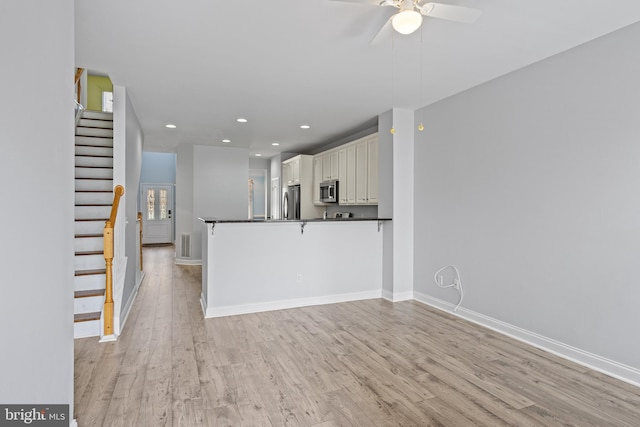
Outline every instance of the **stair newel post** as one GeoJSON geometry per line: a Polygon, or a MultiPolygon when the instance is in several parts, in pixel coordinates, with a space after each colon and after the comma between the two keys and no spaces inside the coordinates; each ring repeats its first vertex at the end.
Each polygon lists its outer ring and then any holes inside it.
{"type": "Polygon", "coordinates": [[[113,335],[113,316],[114,312],[113,289],[113,274],[112,270],[113,266],[114,247],[113,230],[113,225],[110,220],[107,219],[104,230],[104,255],[106,267],[105,299],[104,306],[104,335],[113,335]]]}
{"type": "Polygon", "coordinates": [[[116,221],[120,199],[124,193],[124,187],[117,185],[114,189],[114,198],[109,219],[106,221],[104,231],[104,253],[106,273],[104,312],[104,336],[114,335],[114,311],[113,288],[113,269],[114,247],[114,228],[116,221]]]}

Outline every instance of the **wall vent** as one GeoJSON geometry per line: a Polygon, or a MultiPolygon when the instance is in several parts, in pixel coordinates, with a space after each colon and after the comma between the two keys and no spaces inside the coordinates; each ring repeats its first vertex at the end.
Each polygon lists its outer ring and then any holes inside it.
{"type": "Polygon", "coordinates": [[[181,236],[180,257],[183,258],[191,258],[191,234],[189,233],[182,233],[181,236]]]}

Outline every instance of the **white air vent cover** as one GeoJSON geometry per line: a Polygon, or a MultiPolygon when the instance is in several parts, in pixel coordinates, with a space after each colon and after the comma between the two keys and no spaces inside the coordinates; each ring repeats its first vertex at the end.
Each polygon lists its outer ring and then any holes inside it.
{"type": "Polygon", "coordinates": [[[180,257],[183,258],[190,258],[191,256],[191,237],[190,233],[182,233],[181,236],[180,257]]]}

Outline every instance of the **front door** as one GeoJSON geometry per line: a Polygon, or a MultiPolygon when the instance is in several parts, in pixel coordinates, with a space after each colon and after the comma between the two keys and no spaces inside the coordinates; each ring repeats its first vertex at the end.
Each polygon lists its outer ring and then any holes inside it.
{"type": "Polygon", "coordinates": [[[153,244],[172,243],[172,231],[173,227],[172,218],[172,186],[159,184],[142,184],[142,198],[145,208],[142,216],[143,220],[143,233],[142,244],[153,244]]]}

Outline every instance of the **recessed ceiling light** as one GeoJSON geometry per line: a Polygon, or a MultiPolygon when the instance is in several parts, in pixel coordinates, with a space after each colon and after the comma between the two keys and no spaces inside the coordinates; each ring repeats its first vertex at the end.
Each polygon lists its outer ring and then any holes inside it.
{"type": "Polygon", "coordinates": [[[311,127],[308,125],[301,125],[300,128],[303,129],[308,129],[311,127]]]}
{"type": "Polygon", "coordinates": [[[274,146],[279,146],[280,144],[276,142],[275,142],[270,145],[274,146]]]}
{"type": "Polygon", "coordinates": [[[255,155],[256,157],[260,157],[263,155],[259,153],[256,153],[255,155]]]}
{"type": "Polygon", "coordinates": [[[176,125],[172,124],[168,124],[164,126],[167,128],[174,129],[176,128],[176,125]]]}
{"type": "Polygon", "coordinates": [[[244,118],[240,117],[242,118],[237,118],[236,121],[240,123],[246,123],[248,120],[245,118],[244,118]]]}
{"type": "Polygon", "coordinates": [[[229,139],[223,139],[222,142],[225,143],[229,143],[232,141],[229,139]]]}

